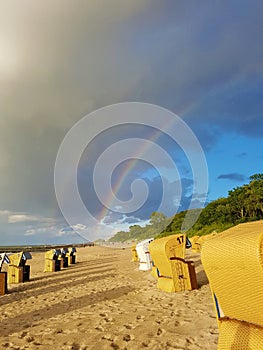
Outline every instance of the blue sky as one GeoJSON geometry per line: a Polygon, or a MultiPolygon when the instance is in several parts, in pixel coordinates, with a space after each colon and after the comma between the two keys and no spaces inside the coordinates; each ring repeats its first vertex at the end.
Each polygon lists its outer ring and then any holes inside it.
{"type": "MultiPolygon", "coordinates": [[[[148,103],[167,108],[185,121],[197,136],[206,157],[209,178],[208,201],[227,195],[228,190],[248,182],[250,175],[262,172],[263,146],[262,132],[263,126],[262,110],[263,104],[263,92],[262,1],[201,1],[114,0],[110,3],[100,0],[95,2],[83,1],[79,5],[67,0],[37,2],[25,0],[22,7],[18,0],[1,2],[0,21],[0,224],[1,244],[41,244],[79,241],[84,240],[74,232],[79,231],[91,239],[106,238],[115,232],[136,223],[145,223],[152,211],[158,208],[163,189],[158,172],[141,159],[131,168],[129,161],[118,166],[113,173],[112,186],[119,189],[117,194],[125,202],[131,197],[131,183],[137,178],[144,179],[148,185],[149,195],[144,206],[132,213],[126,214],[105,209],[98,199],[92,183],[92,174],[99,155],[113,143],[130,137],[151,138],[151,128],[127,127],[109,130],[96,137],[83,154],[78,171],[79,188],[84,201],[98,221],[97,227],[90,227],[80,219],[72,228],[60,214],[54,188],[54,165],[59,147],[66,134],[82,117],[102,107],[122,102],[133,101],[148,103]]],[[[170,154],[178,168],[182,187],[181,209],[187,209],[192,183],[191,170],[183,153],[169,138],[161,135],[154,141],[170,154]]],[[[167,215],[173,214],[178,179],[172,169],[164,168],[166,186],[172,194],[166,198],[167,215]]],[[[99,120],[94,120],[94,126],[99,125],[99,120]]],[[[99,179],[104,185],[103,173],[99,179]]]]}

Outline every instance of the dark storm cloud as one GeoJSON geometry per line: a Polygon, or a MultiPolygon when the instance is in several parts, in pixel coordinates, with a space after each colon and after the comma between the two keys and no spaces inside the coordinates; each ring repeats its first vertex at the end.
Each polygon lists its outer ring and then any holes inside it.
{"type": "MultiPolygon", "coordinates": [[[[262,2],[258,0],[237,2],[207,1],[143,1],[113,0],[110,5],[102,1],[55,1],[36,2],[32,0],[18,1],[2,1],[0,15],[0,188],[0,209],[8,209],[14,212],[27,212],[37,215],[56,216],[58,212],[53,185],[53,170],[58,148],[66,132],[83,116],[95,109],[109,104],[134,100],[158,104],[170,109],[186,120],[196,133],[204,149],[212,149],[222,133],[233,132],[262,138],[263,65],[262,26],[262,2]]],[[[156,208],[161,191],[156,186],[159,180],[149,182],[151,193],[148,205],[138,216],[144,218],[156,208]]],[[[189,200],[188,185],[185,186],[181,209],[185,208],[189,200]]],[[[94,200],[92,205],[95,214],[101,210],[100,204],[94,200]]],[[[166,208],[174,202],[172,196],[166,208]]],[[[104,143],[109,144],[110,136],[104,143]]],[[[119,195],[127,196],[127,191],[119,195]]],[[[234,176],[232,180],[241,181],[234,176]]]]}

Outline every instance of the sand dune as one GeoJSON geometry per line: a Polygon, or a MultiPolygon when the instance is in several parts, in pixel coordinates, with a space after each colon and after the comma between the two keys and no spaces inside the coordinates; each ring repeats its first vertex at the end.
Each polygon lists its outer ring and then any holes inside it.
{"type": "Polygon", "coordinates": [[[131,253],[129,248],[86,247],[78,249],[77,258],[77,264],[59,272],[51,273],[44,273],[44,253],[33,253],[33,260],[29,261],[31,268],[31,281],[23,284],[9,286],[9,294],[0,297],[1,318],[0,349],[67,349],[78,350],[90,349],[94,350],[113,349],[129,350],[136,349],[185,349],[189,350],[202,349],[214,350],[217,348],[218,330],[209,286],[201,264],[199,254],[191,254],[191,258],[195,260],[199,289],[194,291],[170,294],[157,290],[155,280],[149,272],[138,271],[137,263],[131,262],[131,253]]]}

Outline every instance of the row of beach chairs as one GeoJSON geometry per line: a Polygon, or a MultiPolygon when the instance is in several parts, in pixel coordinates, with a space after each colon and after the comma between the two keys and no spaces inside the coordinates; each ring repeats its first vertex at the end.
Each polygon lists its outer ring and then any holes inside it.
{"type": "MultiPolygon", "coordinates": [[[[9,284],[22,283],[30,280],[30,265],[26,264],[28,260],[32,259],[32,255],[28,252],[22,252],[15,253],[0,253],[0,295],[3,295],[7,293],[7,285],[9,284]],[[7,263],[8,265],[7,271],[2,271],[2,267],[4,263],[7,263]]],[[[73,248],[51,249],[45,253],[45,272],[52,272],[59,271],[63,268],[65,268],[72,264],[76,264],[76,247],[71,247],[73,248]]]]}
{"type": "MultiPolygon", "coordinates": [[[[218,350],[263,350],[263,220],[238,225],[218,234],[213,233],[209,235],[200,237],[191,237],[192,251],[201,253],[201,260],[210,284],[219,330],[218,350]]],[[[159,289],[169,292],[188,290],[197,288],[194,269],[191,262],[185,260],[184,252],[185,246],[179,242],[184,235],[174,235],[155,240],[151,239],[143,241],[132,247],[132,253],[133,261],[139,261],[139,270],[152,270],[152,274],[158,279],[157,285],[159,289]],[[180,284],[181,280],[185,282],[180,284]]]]}

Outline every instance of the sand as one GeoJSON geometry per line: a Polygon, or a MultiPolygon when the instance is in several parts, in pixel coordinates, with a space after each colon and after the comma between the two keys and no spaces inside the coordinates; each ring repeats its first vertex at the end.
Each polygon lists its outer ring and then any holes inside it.
{"type": "Polygon", "coordinates": [[[218,330],[209,286],[200,261],[200,254],[189,254],[195,262],[199,289],[192,291],[176,293],[166,293],[156,289],[156,281],[149,272],[138,271],[138,264],[131,261],[131,255],[130,248],[96,247],[78,248],[77,259],[77,264],[58,272],[48,273],[43,272],[44,266],[44,253],[32,253],[33,259],[29,261],[31,268],[31,281],[21,284],[9,286],[9,294],[0,297],[0,314],[1,320],[0,343],[0,349],[70,349],[74,350],[94,349],[98,350],[109,349],[154,349],[185,349],[189,350],[202,349],[217,350],[218,330]]]}

